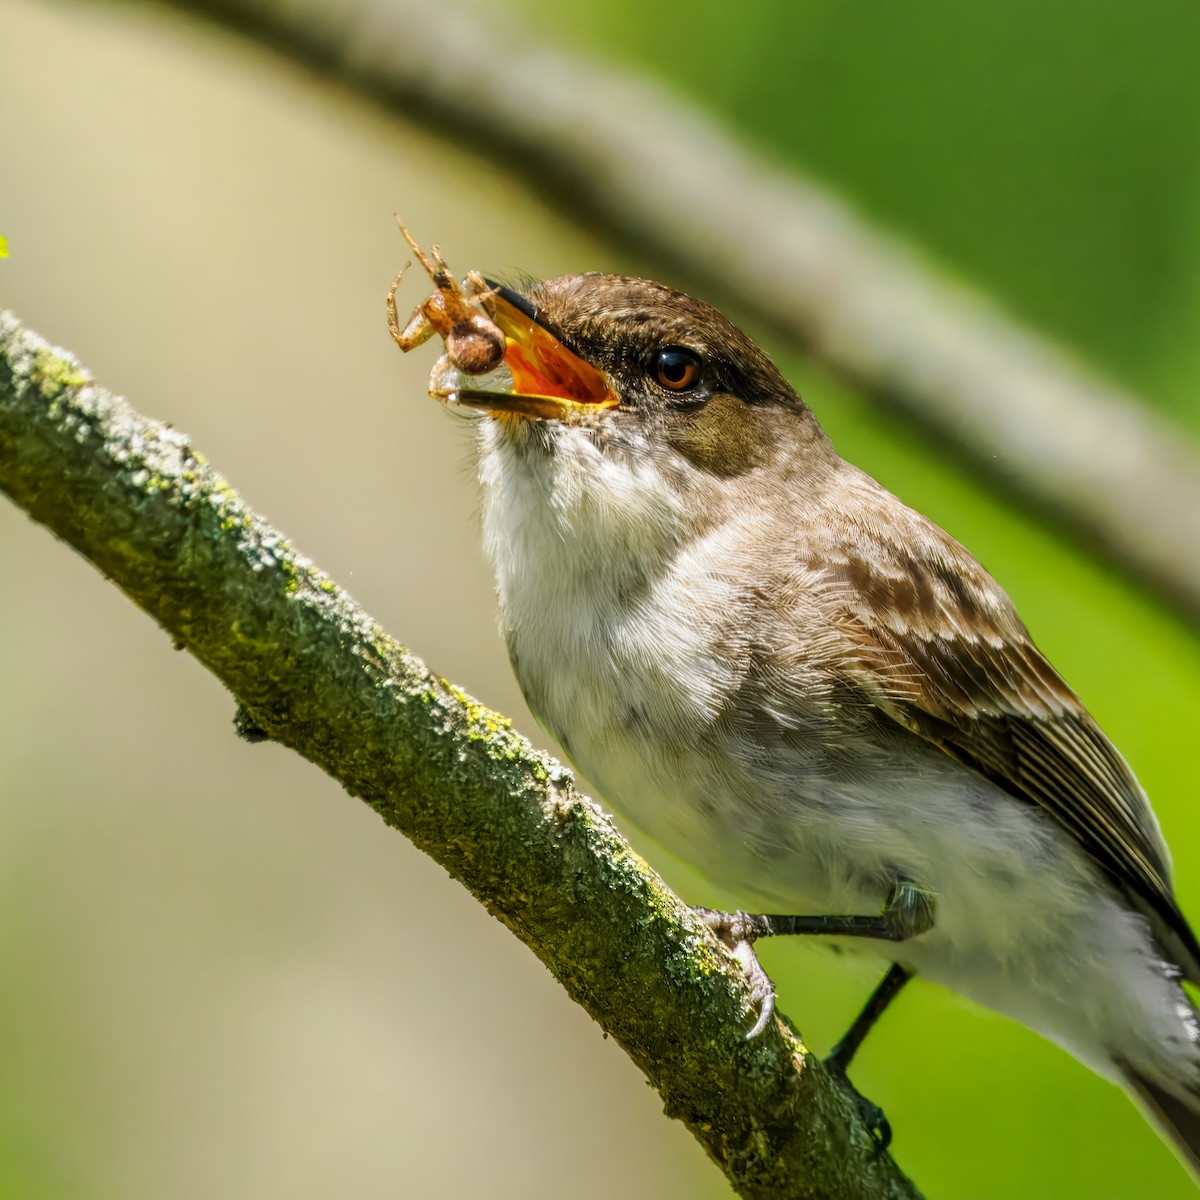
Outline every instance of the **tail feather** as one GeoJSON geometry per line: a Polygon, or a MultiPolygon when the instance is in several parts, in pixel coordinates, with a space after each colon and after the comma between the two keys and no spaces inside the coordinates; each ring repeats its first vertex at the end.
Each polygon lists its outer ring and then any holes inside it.
{"type": "Polygon", "coordinates": [[[1196,1181],[1200,1183],[1200,1095],[1193,1093],[1181,1096],[1139,1073],[1127,1063],[1120,1063],[1120,1067],[1129,1087],[1141,1102],[1152,1121],[1196,1181]]]}

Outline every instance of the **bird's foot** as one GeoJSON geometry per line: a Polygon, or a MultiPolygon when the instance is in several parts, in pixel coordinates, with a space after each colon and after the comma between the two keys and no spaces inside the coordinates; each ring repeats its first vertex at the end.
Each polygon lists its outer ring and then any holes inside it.
{"type": "Polygon", "coordinates": [[[697,906],[692,910],[734,955],[742,965],[750,981],[752,1007],[758,1014],[754,1024],[746,1035],[746,1040],[753,1040],[766,1028],[775,1010],[775,991],[773,983],[757,958],[753,945],[754,940],[765,932],[756,922],[762,920],[741,912],[728,913],[697,906]]]}
{"type": "MultiPolygon", "coordinates": [[[[741,911],[723,912],[696,906],[692,910],[743,964],[751,982],[752,992],[759,1016],[746,1037],[752,1039],[765,1029],[774,1011],[774,987],[754,952],[753,943],[761,937],[798,934],[855,937],[901,942],[928,932],[934,925],[935,900],[933,891],[912,881],[901,879],[890,888],[881,911],[873,915],[821,915],[811,916],[768,914],[751,915],[741,911]]],[[[864,1035],[909,975],[899,967],[897,977],[890,974],[844,1043],[843,1073],[864,1035]]]]}
{"type": "Polygon", "coordinates": [[[883,1153],[890,1145],[892,1138],[892,1129],[881,1107],[862,1095],[851,1082],[835,1051],[824,1062],[827,1073],[851,1096],[860,1118],[876,1144],[876,1153],[883,1153]]]}

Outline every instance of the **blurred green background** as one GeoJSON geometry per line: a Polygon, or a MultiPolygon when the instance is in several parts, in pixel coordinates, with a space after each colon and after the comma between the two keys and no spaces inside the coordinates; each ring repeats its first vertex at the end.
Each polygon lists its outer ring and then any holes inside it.
{"type": "MultiPolygon", "coordinates": [[[[0,1197],[519,1196],[725,1196],[724,1182],[625,1059],[561,993],[533,957],[434,866],[298,758],[233,737],[231,699],[82,561],[4,504],[0,522],[0,1197]]],[[[186,432],[243,493],[427,661],[543,739],[518,697],[494,628],[491,582],[478,545],[467,431],[423,396],[432,354],[401,357],[385,335],[382,296],[404,254],[390,217],[396,209],[459,270],[649,270],[541,201],[539,187],[230,34],[162,8],[5,0],[0,8],[0,225],[11,255],[0,263],[0,304],[80,355],[101,382],[186,432]]],[[[969,6],[938,0],[901,6],[832,0],[729,6],[508,0],[509,15],[531,32],[660,75],[774,156],[825,176],[870,213],[1192,426],[1200,429],[1199,10],[1184,0],[969,6]]],[[[772,346],[844,452],[965,542],[1008,587],[1040,642],[1131,760],[1153,798],[1175,852],[1182,905],[1200,918],[1200,816],[1193,801],[1200,670],[1198,641],[1132,588],[783,346],[772,346]]],[[[892,1118],[897,1158],[931,1197],[1187,1197],[1195,1193],[1174,1160],[1121,1094],[1030,1033],[918,983],[867,1042],[854,1079],[892,1118]]],[[[784,1007],[818,1050],[834,1042],[872,984],[870,971],[795,944],[765,949],[784,1007]]],[[[660,854],[651,856],[690,901],[711,899],[703,883],[660,854]]]]}

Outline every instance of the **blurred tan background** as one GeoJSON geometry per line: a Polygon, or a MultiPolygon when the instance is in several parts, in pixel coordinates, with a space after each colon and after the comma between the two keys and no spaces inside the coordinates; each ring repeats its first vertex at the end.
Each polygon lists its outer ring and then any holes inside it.
{"type": "MultiPolygon", "coordinates": [[[[307,764],[272,745],[248,746],[232,735],[232,699],[86,564],[7,504],[0,504],[0,1005],[0,1197],[190,1197],[727,1196],[724,1182],[623,1056],[561,993],[535,959],[437,868],[307,764]]],[[[241,493],[425,660],[546,743],[519,698],[494,627],[492,585],[477,542],[468,430],[423,395],[434,351],[401,357],[386,335],[382,297],[407,254],[391,221],[394,209],[456,267],[547,276],[581,269],[648,270],[544,205],[535,186],[230,34],[159,8],[3,0],[0,11],[0,226],[11,256],[0,262],[0,305],[79,355],[101,383],[184,430],[241,493]]],[[[1141,773],[1176,849],[1184,907],[1200,915],[1200,826],[1191,756],[1200,709],[1200,648],[1168,617],[1074,549],[985,492],[895,424],[775,346],[845,453],[951,529],[1009,586],[1038,637],[1141,773]]],[[[1182,1172],[1122,1097],[1050,1046],[929,986],[907,995],[867,1047],[855,1078],[897,1126],[896,1156],[931,1195],[1191,1196],[1182,1172]]],[[[791,945],[764,954],[779,980],[782,1004],[817,1049],[827,1049],[865,996],[871,975],[791,945]]],[[[709,898],[701,881],[657,857],[689,901],[709,898]]],[[[415,274],[400,293],[405,309],[425,293],[415,274]]]]}

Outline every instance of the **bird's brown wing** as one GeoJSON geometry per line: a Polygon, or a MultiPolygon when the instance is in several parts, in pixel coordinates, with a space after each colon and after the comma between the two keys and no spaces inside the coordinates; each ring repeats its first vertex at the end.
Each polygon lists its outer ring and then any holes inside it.
{"type": "Polygon", "coordinates": [[[820,548],[820,569],[845,616],[843,631],[858,651],[853,669],[859,687],[889,716],[1019,798],[1039,805],[1070,834],[1142,909],[1189,977],[1200,975],[1200,948],[1173,896],[1166,852],[1147,800],[1128,766],[1065,682],[1037,649],[1007,596],[968,552],[931,523],[905,508],[900,529],[863,528],[855,541],[820,548]]]}

